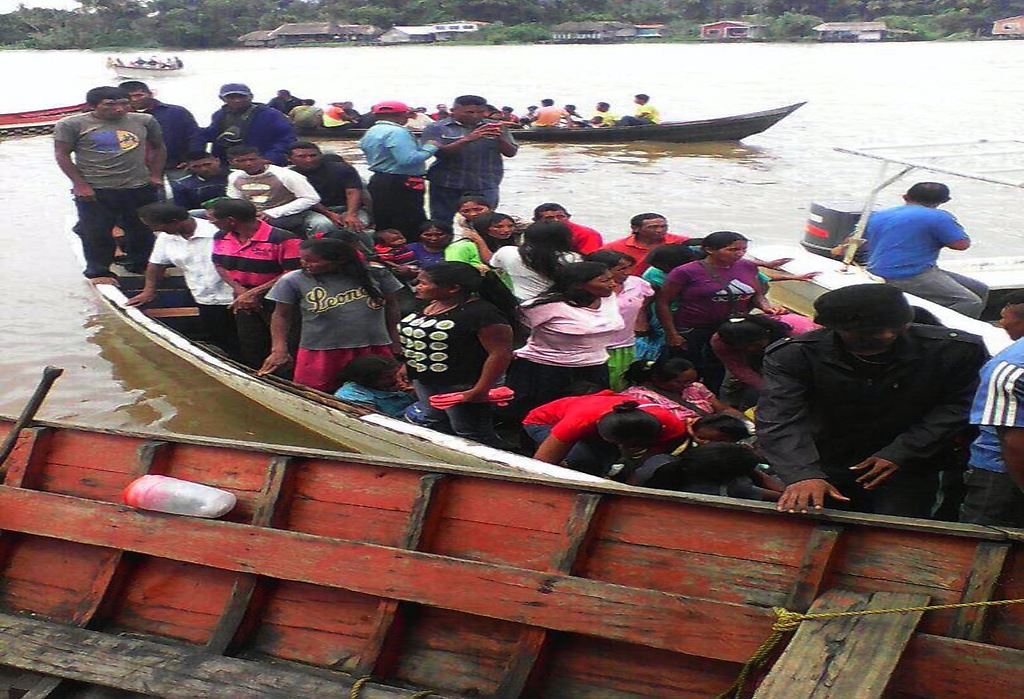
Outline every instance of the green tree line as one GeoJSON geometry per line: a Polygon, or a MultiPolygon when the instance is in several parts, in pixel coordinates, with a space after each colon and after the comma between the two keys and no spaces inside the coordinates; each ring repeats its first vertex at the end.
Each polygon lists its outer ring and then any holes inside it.
{"type": "Polygon", "coordinates": [[[284,23],[330,21],[386,27],[462,19],[485,21],[495,25],[473,39],[497,43],[538,41],[548,37],[550,26],[567,21],[610,20],[637,23],[666,23],[666,36],[684,38],[697,36],[699,24],[722,19],[741,19],[765,25],[768,39],[796,39],[808,37],[810,28],[823,21],[886,21],[892,28],[909,30],[916,39],[963,38],[987,34],[993,20],[1024,13],[1024,4],[1018,0],[492,0],[379,0],[372,4],[356,0],[83,0],[81,9],[74,11],[19,7],[15,12],[0,15],[0,46],[49,49],[72,48],[208,48],[232,46],[238,36],[257,29],[272,29],[284,23]]]}

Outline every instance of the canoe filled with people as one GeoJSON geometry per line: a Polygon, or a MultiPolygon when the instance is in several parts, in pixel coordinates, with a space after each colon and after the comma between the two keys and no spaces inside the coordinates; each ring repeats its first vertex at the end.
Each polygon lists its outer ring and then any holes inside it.
{"type": "MultiPolygon", "coordinates": [[[[261,375],[273,374],[429,428],[584,472],[640,486],[775,501],[781,510],[804,512],[830,506],[870,513],[1020,526],[1024,461],[1017,415],[1024,351],[1015,344],[991,360],[980,338],[943,327],[910,304],[900,288],[912,282],[917,295],[956,305],[934,262],[942,248],[965,249],[971,240],[951,215],[937,207],[949,200],[944,184],[922,183],[909,191],[903,205],[867,228],[868,251],[895,261],[891,283],[852,285],[819,296],[811,319],[770,303],[769,285],[810,280],[781,270],[787,260],[751,260],[742,233],[717,230],[697,239],[671,233],[668,218],[654,211],[634,214],[622,236],[605,236],[576,220],[563,204],[540,201],[525,218],[500,210],[503,164],[518,151],[506,125],[487,118],[487,99],[469,94],[454,99],[450,114],[416,138],[405,126],[414,110],[398,100],[373,105],[377,121],[359,143],[372,174],[367,185],[345,160],[295,136],[283,112],[254,103],[245,84],[225,84],[209,128],[178,132],[182,110],[156,101],[143,83],[90,90],[91,112],[62,119],[54,134],[58,163],[73,185],[87,276],[96,283],[116,283],[113,262],[146,280],[129,304],[144,308],[153,301],[168,268],[179,268],[195,300],[208,341],[261,375]],[[915,234],[916,248],[888,250],[894,220],[915,234]],[[170,180],[172,201],[157,201],[165,176],[170,180]],[[110,134],[119,134],[120,149],[109,149],[110,134]],[[124,232],[119,244],[111,234],[115,222],[124,232]]],[[[1024,299],[1010,295],[1002,312],[1004,326],[1013,340],[1024,336],[1024,299]]]]}

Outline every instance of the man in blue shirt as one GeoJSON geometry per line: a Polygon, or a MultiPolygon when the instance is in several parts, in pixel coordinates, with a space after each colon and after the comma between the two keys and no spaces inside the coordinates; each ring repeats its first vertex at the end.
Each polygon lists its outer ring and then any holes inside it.
{"type": "Polygon", "coordinates": [[[362,138],[359,144],[365,155],[369,169],[373,172],[367,187],[371,198],[376,230],[395,229],[401,231],[408,242],[419,240],[420,225],[427,219],[424,212],[424,184],[425,161],[438,151],[438,143],[428,141],[421,146],[412,133],[404,127],[411,115],[412,109],[403,103],[395,101],[385,101],[372,106],[372,112],[377,121],[362,138]]]}
{"type": "Polygon", "coordinates": [[[499,204],[499,190],[503,175],[503,158],[515,156],[519,148],[505,125],[499,121],[485,118],[489,112],[487,100],[477,95],[463,95],[455,99],[450,116],[425,127],[423,134],[424,142],[435,142],[440,145],[435,163],[429,169],[427,177],[430,181],[430,206],[431,218],[447,222],[452,222],[461,197],[472,194],[483,196],[492,209],[499,204]]]}
{"type": "Polygon", "coordinates": [[[183,170],[186,153],[202,148],[203,142],[199,127],[192,113],[184,107],[164,103],[156,99],[146,83],[139,81],[128,81],[120,83],[119,87],[127,91],[132,108],[136,111],[152,114],[160,125],[167,150],[165,173],[171,181],[187,174],[183,170]]]}
{"type": "Polygon", "coordinates": [[[970,465],[964,479],[967,490],[961,510],[960,520],[965,523],[995,526],[1024,527],[1024,338],[1024,293],[1015,292],[1008,295],[1001,313],[1000,324],[1015,342],[988,361],[981,371],[981,380],[971,411],[970,422],[979,427],[980,434],[971,446],[970,465]]]}
{"type": "Polygon", "coordinates": [[[988,287],[977,280],[937,268],[938,255],[944,247],[962,252],[970,247],[971,240],[952,214],[937,208],[950,200],[949,188],[944,184],[933,182],[922,182],[913,185],[904,196],[905,205],[883,210],[870,215],[864,235],[867,246],[867,270],[904,291],[957,311],[972,318],[978,318],[986,306],[988,287]]]}
{"type": "Polygon", "coordinates": [[[257,148],[262,156],[272,164],[280,166],[287,165],[287,148],[296,138],[293,124],[286,115],[261,103],[254,102],[252,92],[246,84],[230,83],[220,87],[219,96],[225,105],[211,116],[211,125],[202,130],[204,142],[212,142],[212,153],[227,164],[226,150],[239,144],[257,148]]]}
{"type": "Polygon", "coordinates": [[[226,196],[228,170],[222,165],[220,160],[204,150],[197,150],[186,153],[183,157],[187,176],[170,182],[174,203],[189,210],[192,216],[205,218],[205,207],[207,202],[226,196]]]}

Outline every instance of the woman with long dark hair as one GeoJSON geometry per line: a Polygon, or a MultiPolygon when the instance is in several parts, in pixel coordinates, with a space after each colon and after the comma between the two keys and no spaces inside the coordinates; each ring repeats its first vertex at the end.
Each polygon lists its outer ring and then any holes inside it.
{"type": "Polygon", "coordinates": [[[495,251],[502,247],[518,245],[516,220],[507,214],[492,212],[477,217],[472,221],[471,230],[461,229],[462,237],[457,238],[445,248],[445,260],[465,262],[483,268],[488,264],[495,251]]]}
{"type": "Polygon", "coordinates": [[[540,405],[564,396],[566,387],[577,381],[587,381],[601,388],[608,388],[607,348],[609,338],[624,327],[614,297],[614,280],[607,266],[597,262],[579,262],[568,264],[556,271],[550,292],[522,306],[523,321],[530,329],[530,335],[524,347],[516,350],[516,360],[510,369],[508,383],[516,395],[515,408],[519,416],[540,405]]]}
{"type": "Polygon", "coordinates": [[[499,448],[507,447],[495,432],[492,417],[492,404],[487,401],[489,391],[499,383],[512,359],[512,326],[517,316],[516,301],[509,291],[493,273],[483,275],[472,265],[461,262],[446,262],[422,269],[416,280],[415,296],[425,304],[421,310],[410,313],[401,319],[398,330],[409,376],[424,410],[422,422],[425,426],[499,448]],[[460,393],[459,401],[443,410],[430,405],[431,395],[460,393]]]}
{"type": "Polygon", "coordinates": [[[397,343],[395,332],[398,310],[395,293],[403,287],[392,275],[381,268],[369,269],[354,248],[343,241],[330,238],[316,238],[303,241],[299,246],[301,269],[282,275],[265,297],[276,303],[271,322],[272,350],[258,373],[269,374],[291,362],[287,339],[296,306],[301,314],[301,334],[295,358],[294,381],[331,393],[340,387],[339,377],[342,370],[355,357],[367,354],[392,355],[391,347],[397,343]]]}
{"type": "Polygon", "coordinates": [[[510,282],[513,293],[522,302],[529,301],[545,293],[551,287],[556,272],[566,264],[581,261],[581,256],[573,251],[571,233],[567,225],[558,222],[541,221],[530,225],[524,230],[520,247],[506,246],[494,252],[489,263],[491,267],[500,270],[510,282]]]}

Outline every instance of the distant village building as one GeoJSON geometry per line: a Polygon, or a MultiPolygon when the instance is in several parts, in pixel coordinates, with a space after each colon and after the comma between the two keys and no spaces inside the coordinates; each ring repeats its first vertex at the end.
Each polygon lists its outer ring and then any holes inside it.
{"type": "Polygon", "coordinates": [[[378,42],[384,44],[427,43],[450,40],[465,34],[475,32],[489,24],[485,22],[460,20],[429,25],[411,26],[396,26],[380,35],[378,42]]]}
{"type": "Polygon", "coordinates": [[[856,41],[867,42],[883,40],[887,34],[902,33],[889,30],[884,22],[831,22],[817,25],[811,29],[820,41],[856,41]]]}
{"type": "Polygon", "coordinates": [[[610,21],[590,21],[586,22],[566,22],[550,28],[553,41],[571,43],[590,43],[619,41],[638,37],[638,29],[636,25],[610,21]]]}
{"type": "Polygon", "coordinates": [[[662,31],[666,25],[662,24],[639,24],[635,25],[636,31],[635,38],[639,39],[656,38],[663,38],[662,31]]]}
{"type": "Polygon", "coordinates": [[[764,35],[765,25],[758,25],[746,22],[730,20],[722,20],[715,22],[701,25],[700,38],[707,40],[761,39],[764,35]]]}
{"type": "Polygon", "coordinates": [[[1020,37],[1024,36],[1024,15],[995,20],[991,32],[992,36],[1001,36],[1020,37]]]}
{"type": "Polygon", "coordinates": [[[292,46],[313,43],[344,42],[359,42],[366,43],[374,41],[381,31],[372,25],[342,25],[331,22],[319,22],[317,23],[288,23],[270,31],[253,31],[239,37],[235,40],[244,46],[265,47],[292,46]]]}

